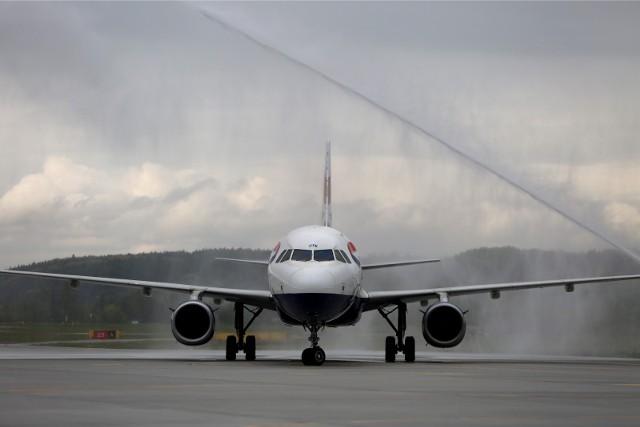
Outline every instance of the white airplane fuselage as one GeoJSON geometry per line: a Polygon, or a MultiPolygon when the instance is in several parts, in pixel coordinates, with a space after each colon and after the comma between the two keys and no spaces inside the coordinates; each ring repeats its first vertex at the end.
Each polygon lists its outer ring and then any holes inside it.
{"type": "Polygon", "coordinates": [[[361,314],[362,286],[362,271],[355,247],[351,241],[339,231],[327,226],[306,226],[291,231],[277,244],[271,256],[268,268],[268,283],[280,316],[285,323],[302,325],[319,324],[333,326],[353,324],[359,320],[361,314]]]}

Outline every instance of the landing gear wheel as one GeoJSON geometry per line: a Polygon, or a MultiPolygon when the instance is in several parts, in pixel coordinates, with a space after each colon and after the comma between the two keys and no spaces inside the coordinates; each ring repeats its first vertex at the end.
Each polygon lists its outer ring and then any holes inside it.
{"type": "Polygon", "coordinates": [[[251,361],[255,360],[256,346],[255,336],[246,336],[245,334],[253,322],[263,311],[263,307],[257,307],[253,309],[247,307],[241,303],[235,303],[234,310],[234,322],[235,336],[228,336],[226,348],[226,360],[236,360],[236,356],[239,351],[244,351],[246,360],[251,361]],[[248,311],[252,316],[250,320],[245,323],[244,316],[244,311],[248,311]]]}
{"type": "Polygon", "coordinates": [[[407,320],[407,304],[403,302],[399,302],[394,309],[386,309],[383,307],[378,308],[378,311],[396,333],[396,336],[387,336],[385,343],[385,362],[390,363],[395,362],[396,354],[402,352],[405,354],[405,361],[415,361],[415,339],[407,337],[405,341],[405,336],[407,320]],[[393,312],[397,312],[397,327],[389,317],[393,312]]]}
{"type": "Polygon", "coordinates": [[[301,358],[304,365],[307,366],[311,365],[312,363],[312,358],[311,353],[312,349],[311,348],[307,348],[303,350],[301,358]]]}
{"type": "Polygon", "coordinates": [[[415,338],[412,336],[408,336],[405,340],[404,353],[406,362],[414,362],[415,360],[415,338]]]}
{"type": "Polygon", "coordinates": [[[248,336],[246,337],[245,348],[245,356],[247,361],[254,361],[256,358],[256,340],[255,336],[248,336]]]}
{"type": "Polygon", "coordinates": [[[313,349],[313,353],[312,354],[314,363],[316,366],[320,366],[324,363],[326,359],[326,355],[323,349],[319,347],[317,347],[313,349]]]}
{"type": "Polygon", "coordinates": [[[229,335],[228,337],[227,335],[226,346],[226,360],[231,361],[236,360],[236,355],[238,350],[236,337],[231,335],[229,335]]]}
{"type": "Polygon", "coordinates": [[[313,348],[306,348],[302,353],[302,361],[305,366],[310,366],[314,364],[313,353],[313,348]]]}
{"type": "Polygon", "coordinates": [[[326,359],[326,355],[323,349],[319,347],[309,348],[305,349],[302,353],[302,361],[305,366],[319,366],[323,364],[326,359]]]}
{"type": "Polygon", "coordinates": [[[395,336],[388,336],[386,337],[385,346],[385,362],[390,363],[391,363],[395,362],[396,350],[395,336]]]}

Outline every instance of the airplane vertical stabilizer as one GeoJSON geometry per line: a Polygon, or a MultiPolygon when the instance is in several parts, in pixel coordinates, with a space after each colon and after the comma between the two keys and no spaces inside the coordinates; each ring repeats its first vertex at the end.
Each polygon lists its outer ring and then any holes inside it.
{"type": "Polygon", "coordinates": [[[328,227],[332,227],[331,193],[331,169],[330,140],[327,140],[326,147],[325,171],[324,184],[323,205],[322,218],[322,222],[324,226],[328,227]]]}

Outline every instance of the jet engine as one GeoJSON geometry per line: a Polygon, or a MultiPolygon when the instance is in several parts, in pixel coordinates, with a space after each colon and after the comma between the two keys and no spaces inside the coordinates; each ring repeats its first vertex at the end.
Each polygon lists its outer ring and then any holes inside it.
{"type": "Polygon", "coordinates": [[[429,307],[424,314],[422,322],[422,327],[423,335],[427,343],[435,347],[442,348],[448,348],[453,347],[459,344],[465,336],[466,328],[466,323],[464,315],[461,309],[457,306],[448,302],[437,302],[429,307]]]}
{"type": "Polygon", "coordinates": [[[171,317],[171,324],[172,332],[176,340],[182,344],[192,346],[202,345],[210,341],[214,333],[215,327],[215,320],[214,313],[211,307],[205,303],[199,300],[191,300],[182,303],[175,309],[171,317]]]}

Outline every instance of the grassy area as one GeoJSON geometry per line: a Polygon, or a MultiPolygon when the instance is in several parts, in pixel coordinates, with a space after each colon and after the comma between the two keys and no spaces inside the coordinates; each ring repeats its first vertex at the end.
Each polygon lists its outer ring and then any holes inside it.
{"type": "Polygon", "coordinates": [[[166,324],[113,324],[109,325],[83,324],[42,324],[23,323],[19,324],[0,324],[0,344],[18,344],[22,343],[37,344],[61,344],[70,345],[101,341],[89,339],[89,330],[119,330],[121,340],[130,340],[153,341],[168,339],[173,339],[170,330],[166,324]]]}
{"type": "MultiPolygon", "coordinates": [[[[0,345],[7,344],[19,344],[42,345],[87,348],[138,349],[162,349],[185,348],[174,339],[169,323],[148,324],[53,324],[19,323],[21,324],[0,324],[0,345]],[[89,330],[119,330],[119,339],[89,339],[89,330]]],[[[257,330],[253,332],[262,346],[272,348],[285,348],[293,344],[287,340],[288,335],[284,332],[278,331],[269,332],[257,330]]],[[[212,341],[204,346],[211,348],[224,348],[226,336],[232,333],[232,328],[217,330],[212,341]]]]}

